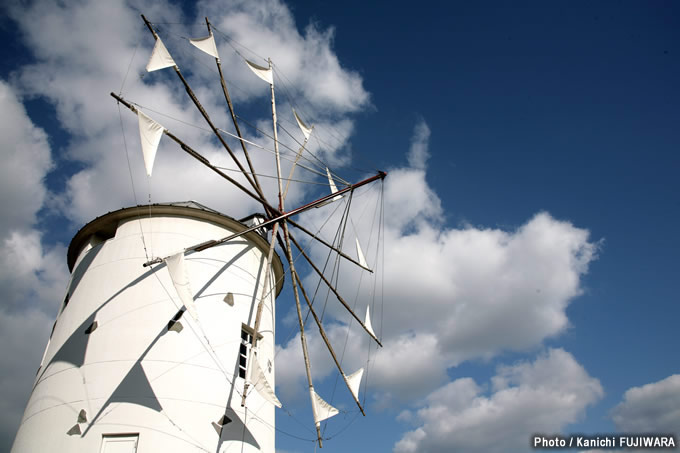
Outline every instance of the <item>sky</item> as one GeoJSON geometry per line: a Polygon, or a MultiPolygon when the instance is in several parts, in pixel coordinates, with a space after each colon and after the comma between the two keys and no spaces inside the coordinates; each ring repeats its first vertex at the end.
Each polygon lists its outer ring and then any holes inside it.
{"type": "MultiPolygon", "coordinates": [[[[204,124],[171,72],[144,73],[153,42],[138,14],[143,13],[153,22],[208,111],[219,124],[229,124],[210,57],[195,56],[183,37],[205,36],[204,17],[210,17],[237,111],[263,129],[269,127],[267,87],[247,71],[235,49],[250,58],[271,57],[277,70],[281,123],[293,133],[292,104],[317,128],[309,147],[344,179],[358,180],[378,168],[389,172],[384,187],[385,215],[381,337],[385,347],[372,355],[365,384],[367,417],[358,417],[349,409],[328,423],[323,451],[436,452],[525,452],[532,434],[655,432],[680,434],[680,363],[677,357],[679,216],[680,125],[680,6],[675,2],[356,2],[291,1],[117,2],[3,1],[0,28],[3,38],[0,62],[0,200],[4,214],[0,218],[0,343],[0,451],[11,446],[67,280],[66,247],[77,229],[100,214],[139,203],[193,199],[238,218],[257,210],[256,206],[162,140],[152,179],[145,177],[134,115],[117,107],[109,92],[120,93],[152,112],[162,112],[169,128],[212,160],[228,165],[216,142],[199,126],[204,124]]],[[[291,324],[291,294],[287,289],[278,299],[277,392],[287,410],[277,413],[277,452],[314,451],[299,341],[291,324]]],[[[363,366],[366,345],[336,308],[329,308],[329,335],[339,343],[347,337],[347,369],[363,366]]],[[[336,374],[318,336],[309,337],[315,379],[322,389],[332,389],[336,374]]],[[[289,207],[319,195],[318,185],[292,185],[289,207]]],[[[270,175],[276,172],[270,154],[253,153],[257,168],[270,175]]],[[[357,275],[349,272],[341,290],[357,288],[357,275]]],[[[319,225],[323,214],[315,212],[304,220],[319,225]]],[[[270,197],[276,192],[272,179],[264,184],[270,197]]],[[[280,133],[283,143],[293,146],[292,138],[280,133]]],[[[249,139],[267,140],[250,130],[249,139]]]]}

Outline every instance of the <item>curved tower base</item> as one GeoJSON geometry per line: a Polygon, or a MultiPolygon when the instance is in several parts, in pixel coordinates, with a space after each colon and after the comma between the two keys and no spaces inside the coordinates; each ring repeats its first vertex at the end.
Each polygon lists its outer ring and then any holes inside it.
{"type": "MultiPolygon", "coordinates": [[[[179,205],[154,205],[123,209],[95,219],[78,232],[68,249],[71,279],[44,356],[13,447],[12,453],[58,452],[116,453],[259,451],[274,453],[274,406],[250,387],[245,409],[241,405],[246,360],[254,360],[246,344],[263,286],[268,240],[254,231],[225,244],[184,256],[184,273],[188,278],[194,307],[187,312],[165,262],[145,268],[142,264],[154,257],[168,257],[190,246],[247,229],[245,224],[192,203],[179,205]]],[[[281,262],[275,257],[261,323],[257,360],[270,386],[274,389],[274,298],[284,284],[281,262]]]]}

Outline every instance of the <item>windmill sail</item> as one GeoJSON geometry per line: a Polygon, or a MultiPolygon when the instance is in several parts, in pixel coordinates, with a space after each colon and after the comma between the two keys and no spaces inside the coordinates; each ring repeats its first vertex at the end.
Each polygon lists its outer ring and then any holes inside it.
{"type": "Polygon", "coordinates": [[[215,58],[219,59],[219,56],[213,35],[211,33],[208,37],[202,38],[191,39],[189,40],[192,45],[209,55],[213,56],[215,58]]]}
{"type": "Polygon", "coordinates": [[[332,406],[321,398],[313,389],[311,391],[313,398],[313,404],[315,423],[318,425],[320,422],[325,420],[338,414],[339,410],[332,406]]]}
{"type": "Polygon", "coordinates": [[[358,400],[359,393],[359,389],[361,382],[364,370],[365,369],[361,368],[349,376],[345,376],[349,387],[354,397],[354,398],[358,400]]]}
{"type": "Polygon", "coordinates": [[[356,249],[359,263],[364,267],[368,269],[368,265],[366,261],[358,239],[359,238],[355,238],[356,244],[356,249]]]}
{"type": "MultiPolygon", "coordinates": [[[[329,184],[331,191],[331,193],[337,193],[338,191],[337,187],[331,175],[330,170],[326,166],[326,171],[329,184]]],[[[332,201],[336,201],[342,198],[342,197],[343,196],[339,195],[332,199],[332,201]]]]}
{"type": "Polygon", "coordinates": [[[251,358],[252,362],[251,371],[251,376],[250,380],[257,391],[263,398],[279,408],[283,406],[276,396],[264,373],[259,364],[257,354],[252,354],[251,358]]]}
{"type": "Polygon", "coordinates": [[[306,125],[299,116],[295,110],[296,109],[293,109],[293,113],[297,123],[302,132],[305,137],[306,140],[308,140],[311,134],[312,130],[312,128],[306,125]]]}
{"type": "Polygon", "coordinates": [[[250,60],[244,60],[253,73],[263,80],[271,85],[273,82],[273,72],[271,68],[267,68],[256,64],[249,61],[250,60]]]}
{"type": "Polygon", "coordinates": [[[366,327],[366,330],[370,333],[375,337],[376,337],[375,333],[372,327],[370,316],[370,308],[371,307],[367,306],[366,313],[365,321],[364,323],[366,327]]]}
{"type": "Polygon", "coordinates": [[[159,143],[164,131],[164,127],[142,112],[138,110],[138,119],[141,143],[146,171],[148,176],[151,176],[154,162],[159,143]]]}
{"type": "Polygon", "coordinates": [[[151,72],[173,66],[177,66],[175,62],[160,38],[157,38],[152,54],[146,67],[147,72],[151,72]]]}
{"type": "Polygon", "coordinates": [[[174,286],[179,297],[183,304],[194,319],[198,319],[198,315],[196,311],[193,299],[193,294],[190,287],[188,275],[186,271],[184,260],[184,252],[180,252],[165,259],[168,270],[174,286]]]}

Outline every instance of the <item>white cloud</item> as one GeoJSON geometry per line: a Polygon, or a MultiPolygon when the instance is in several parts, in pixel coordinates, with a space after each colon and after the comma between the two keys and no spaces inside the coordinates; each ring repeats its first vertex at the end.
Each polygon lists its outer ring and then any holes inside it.
{"type": "Polygon", "coordinates": [[[53,165],[46,134],[43,130],[33,125],[21,101],[6,82],[0,80],[0,151],[3,163],[0,167],[0,202],[3,207],[3,214],[0,218],[0,237],[5,238],[11,230],[35,223],[35,215],[42,206],[46,196],[43,180],[53,165]]]}
{"type": "Polygon", "coordinates": [[[35,227],[37,215],[50,195],[43,181],[53,165],[50,148],[45,132],[33,124],[14,89],[4,81],[0,81],[0,154],[3,164],[0,168],[0,201],[3,211],[0,221],[0,286],[2,290],[2,304],[0,308],[0,361],[3,365],[0,371],[0,385],[3,391],[0,401],[0,449],[8,451],[31,388],[32,381],[51,328],[51,324],[68,275],[65,263],[65,248],[60,245],[44,246],[42,232],[35,227]]]}
{"type": "Polygon", "coordinates": [[[612,410],[612,417],[618,429],[623,432],[634,433],[654,432],[680,435],[680,375],[676,374],[659,381],[638,387],[633,387],[626,391],[622,402],[612,410]]]}
{"type": "MultiPolygon", "coordinates": [[[[277,71],[276,83],[282,83],[281,96],[304,96],[305,104],[298,105],[298,109],[309,109],[317,115],[332,115],[358,111],[369,103],[369,94],[364,90],[361,77],[355,72],[343,68],[333,50],[333,29],[321,30],[313,24],[308,25],[302,35],[297,29],[293,16],[288,7],[278,0],[267,0],[256,2],[239,0],[219,3],[208,1],[199,2],[198,9],[207,13],[220,32],[226,33],[233,38],[235,46],[256,64],[266,65],[265,58],[272,57],[277,71]]],[[[234,75],[234,84],[240,87],[240,93],[257,93],[266,97],[268,89],[258,80],[252,78],[242,61],[224,44],[219,50],[225,59],[225,67],[230,64],[244,69],[234,75]]]]}
{"type": "MultiPolygon", "coordinates": [[[[379,405],[386,405],[393,401],[409,401],[427,394],[446,380],[446,370],[468,359],[488,359],[503,351],[526,351],[540,346],[545,339],[558,335],[570,325],[565,311],[570,302],[582,293],[581,278],[587,271],[589,263],[596,258],[597,244],[589,241],[589,231],[555,219],[545,212],[539,213],[514,231],[468,226],[451,228],[444,225],[440,200],[426,181],[429,127],[422,121],[415,128],[409,153],[410,166],[390,170],[384,188],[386,219],[385,223],[384,306],[380,318],[374,309],[374,328],[383,335],[384,348],[376,355],[371,376],[377,384],[379,405]],[[394,363],[410,364],[406,367],[395,368],[394,363]]],[[[373,279],[350,265],[341,269],[340,293],[349,298],[358,293],[358,313],[363,316],[365,304],[372,300],[373,279]]],[[[353,212],[353,222],[345,239],[347,254],[354,255],[354,228],[363,240],[369,235],[362,225],[371,223],[373,214],[361,217],[353,212]]],[[[303,370],[285,363],[276,370],[288,377],[278,381],[279,386],[302,380],[303,370]]],[[[364,357],[367,343],[364,334],[356,330],[352,334],[363,339],[349,343],[350,357],[364,357]]],[[[349,321],[346,312],[331,295],[327,311],[343,323],[349,321]]],[[[330,211],[310,213],[306,220],[311,225],[321,225],[330,211]]],[[[323,230],[327,239],[331,239],[340,224],[335,217],[323,230]]],[[[317,262],[324,262],[326,250],[312,249],[317,262]]],[[[365,251],[371,265],[375,263],[375,244],[365,251]]],[[[308,288],[316,286],[313,274],[305,280],[308,288]]],[[[348,359],[353,367],[361,366],[361,362],[348,359]]],[[[370,202],[363,198],[360,204],[361,209],[370,202]]]]}
{"type": "Polygon", "coordinates": [[[58,294],[62,293],[66,275],[63,257],[64,249],[60,246],[45,248],[42,242],[42,233],[35,228],[37,214],[43,207],[48,195],[44,179],[53,166],[50,147],[45,132],[34,125],[13,88],[4,81],[0,81],[0,110],[2,117],[0,123],[0,154],[4,165],[0,169],[0,202],[3,208],[3,214],[0,218],[0,283],[3,289],[3,307],[8,310],[25,310],[24,306],[39,307],[54,298],[54,290],[58,294]]]}
{"type": "Polygon", "coordinates": [[[500,452],[525,451],[529,449],[531,435],[538,432],[549,433],[559,432],[565,425],[577,421],[582,415],[586,407],[601,399],[603,392],[599,381],[588,374],[569,353],[561,349],[550,349],[547,353],[540,356],[532,363],[523,363],[499,368],[496,376],[492,379],[491,392],[487,395],[483,388],[469,378],[457,379],[436,390],[427,397],[425,406],[416,412],[420,426],[404,435],[394,448],[396,453],[449,451],[484,452],[500,452]]]}
{"type": "Polygon", "coordinates": [[[430,129],[424,120],[420,119],[415,128],[411,142],[411,147],[409,151],[408,158],[409,166],[414,169],[425,169],[427,161],[429,157],[428,144],[429,146],[429,138],[431,133],[430,129]]]}

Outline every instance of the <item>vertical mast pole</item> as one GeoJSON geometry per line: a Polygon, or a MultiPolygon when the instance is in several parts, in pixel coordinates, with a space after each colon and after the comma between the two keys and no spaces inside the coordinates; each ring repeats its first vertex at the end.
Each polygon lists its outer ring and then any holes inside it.
{"type": "Polygon", "coordinates": [[[321,321],[313,308],[312,303],[307,295],[299,275],[295,272],[294,278],[298,282],[300,289],[312,315],[319,329],[319,331],[342,377],[352,396],[362,413],[365,417],[365,413],[357,397],[354,393],[344,372],[324,329],[321,321]]]}
{"type": "Polygon", "coordinates": [[[308,137],[305,137],[302,145],[299,149],[290,171],[288,179],[286,183],[286,186],[283,192],[283,197],[284,202],[287,195],[291,181],[293,177],[295,169],[300,158],[305,148],[308,141],[308,137]]]}
{"type": "MultiPolygon", "coordinates": [[[[296,309],[298,317],[306,373],[309,386],[310,397],[317,435],[318,444],[321,449],[322,445],[322,439],[319,422],[317,422],[318,416],[316,409],[316,400],[311,374],[311,369],[304,328],[304,323],[302,317],[300,299],[298,291],[298,286],[295,277],[296,273],[292,253],[292,248],[290,244],[288,229],[286,219],[281,222],[286,243],[286,255],[287,255],[296,304],[296,309]]],[[[275,152],[277,168],[277,176],[279,191],[278,195],[279,199],[279,210],[283,212],[284,208],[283,189],[282,184],[280,159],[278,143],[276,111],[275,96],[273,80],[273,72],[271,85],[270,83],[275,152]]],[[[272,70],[272,63],[271,58],[268,61],[270,70],[272,70]]],[[[272,237],[272,245],[276,239],[272,237]]]]}
{"type": "MultiPolygon", "coordinates": [[[[255,333],[251,339],[251,350],[250,359],[247,363],[246,381],[244,385],[244,391],[242,397],[241,405],[245,407],[245,402],[250,382],[250,371],[251,367],[250,362],[257,359],[253,353],[256,347],[264,301],[269,289],[268,289],[271,270],[271,263],[275,246],[279,224],[277,221],[272,228],[272,235],[265,268],[265,279],[261,297],[257,307],[255,322],[253,329],[255,333]]],[[[277,135],[277,126],[273,77],[272,72],[272,82],[270,85],[274,138],[274,142],[277,170],[277,176],[279,188],[279,211],[283,211],[282,189],[280,163],[278,142],[277,135]]],[[[272,62],[269,58],[269,69],[272,70],[272,62]]]]}
{"type": "Polygon", "coordinates": [[[292,276],[292,282],[296,304],[296,308],[301,336],[301,340],[306,373],[309,386],[309,390],[313,414],[316,428],[319,447],[323,448],[320,426],[316,409],[316,402],[315,393],[312,381],[310,364],[304,328],[304,323],[302,318],[301,307],[296,278],[296,273],[292,256],[292,250],[290,242],[286,219],[282,223],[286,248],[286,254],[288,259],[290,271],[292,276]]]}
{"type": "Polygon", "coordinates": [[[272,115],[273,121],[273,131],[275,152],[277,169],[277,176],[279,192],[278,194],[279,200],[279,211],[283,212],[284,208],[283,198],[282,196],[283,192],[281,176],[281,170],[279,150],[278,142],[277,129],[277,123],[276,110],[275,95],[273,79],[273,75],[272,62],[270,57],[268,60],[269,66],[269,70],[272,71],[272,83],[270,84],[271,94],[272,115]]]}

